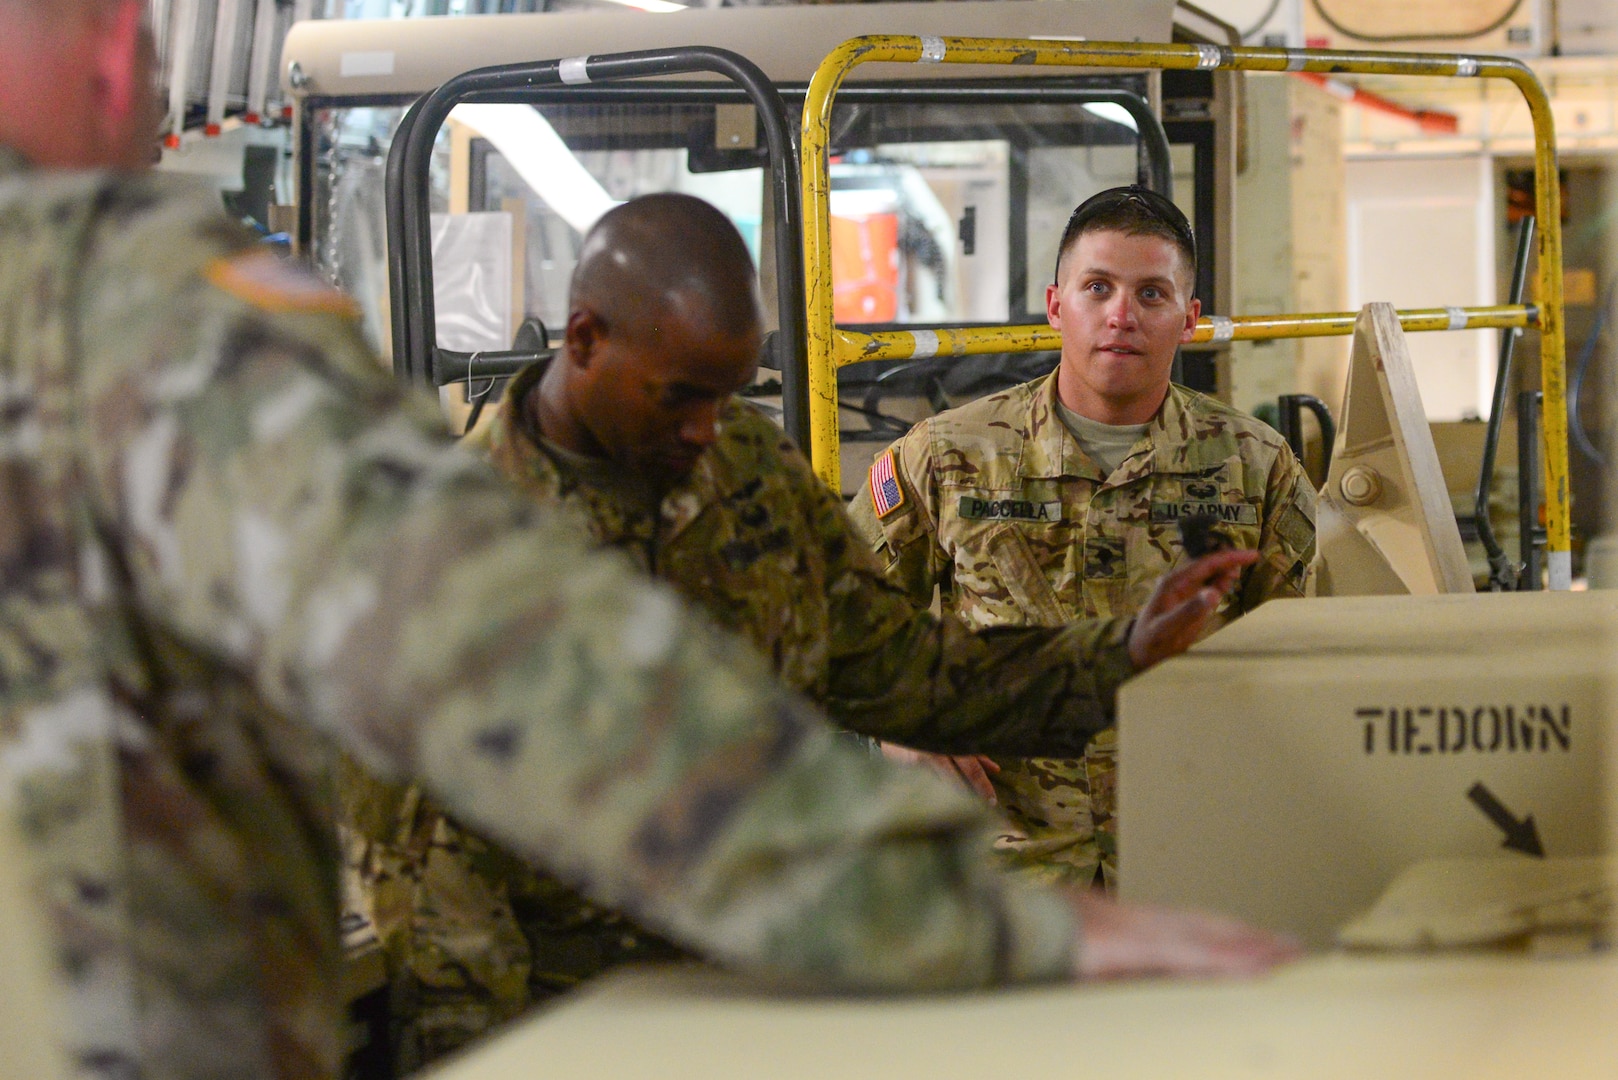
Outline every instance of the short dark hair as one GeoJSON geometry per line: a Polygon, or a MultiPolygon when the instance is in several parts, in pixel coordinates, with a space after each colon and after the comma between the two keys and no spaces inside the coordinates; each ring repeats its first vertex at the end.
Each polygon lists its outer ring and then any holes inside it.
{"type": "Polygon", "coordinates": [[[1183,256],[1195,282],[1197,266],[1197,256],[1194,232],[1184,213],[1167,197],[1139,185],[1106,189],[1081,203],[1072,213],[1063,232],[1059,246],[1053,280],[1058,281],[1062,258],[1080,235],[1098,231],[1119,231],[1132,235],[1158,236],[1174,243],[1183,256]]]}
{"type": "Polygon", "coordinates": [[[611,312],[617,329],[639,334],[661,317],[668,297],[680,292],[702,300],[704,326],[728,336],[756,332],[761,322],[756,271],[744,239],[729,218],[711,204],[685,193],[662,192],[637,197],[608,210],[586,234],[570,286],[570,309],[586,297],[599,313],[611,312]]]}

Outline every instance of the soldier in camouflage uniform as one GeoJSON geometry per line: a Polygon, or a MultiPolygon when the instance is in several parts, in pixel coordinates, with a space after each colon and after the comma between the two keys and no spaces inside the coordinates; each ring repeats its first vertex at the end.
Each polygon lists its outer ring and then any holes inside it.
{"type": "MultiPolygon", "coordinates": [[[[1260,557],[1220,606],[1207,632],[1270,598],[1300,596],[1314,549],[1314,490],[1282,437],[1258,420],[1168,381],[1175,350],[1194,330],[1201,306],[1191,295],[1196,256],[1190,226],[1171,202],[1143,189],[1113,189],[1079,206],[1062,237],[1056,283],[1048,287],[1048,316],[1063,338],[1062,359],[1053,375],[930,417],[881,454],[851,510],[855,523],[882,559],[891,579],[919,601],[941,588],[944,606],[975,627],[1058,625],[1074,618],[1126,616],[1138,610],[1155,579],[1184,559],[1176,523],[1183,514],[1213,515],[1215,535],[1228,547],[1259,552],[1260,557]],[[884,492],[877,481],[890,477],[898,485],[884,492]]],[[[1116,731],[1095,737],[1082,759],[999,760],[991,783],[1013,829],[999,841],[1009,860],[1047,878],[1089,884],[1100,866],[1109,884],[1115,872],[1116,731]]]]}
{"type": "Polygon", "coordinates": [[[153,51],[142,0],[0,0],[0,639],[0,806],[22,826],[68,997],[60,1034],[81,1076],[226,1080],[334,1077],[339,1059],[336,864],[330,818],[330,760],[340,745],[386,776],[417,778],[455,814],[574,885],[707,956],[784,981],[852,989],[946,988],[1148,970],[1254,971],[1287,954],[1286,946],[1219,921],[1108,906],[1004,880],[975,851],[989,823],[954,790],[849,750],[745,648],[687,612],[671,591],[578,544],[569,528],[516,497],[477,460],[446,445],[435,408],[379,371],[343,298],[268,254],[214,209],[211,190],[134,172],[154,147],[153,51]]]}
{"type": "MultiPolygon", "coordinates": [[[[925,746],[1006,753],[1075,753],[1108,722],[1117,685],[1135,669],[1125,644],[1128,619],[1091,620],[1055,628],[970,633],[954,616],[935,617],[892,585],[852,532],[840,499],[815,478],[804,456],[759,409],[731,395],[754,379],[760,339],[754,272],[741,237],[717,209],[688,196],[658,194],[610,211],[586,239],[572,292],[567,342],[558,360],[528,368],[512,381],[495,421],[474,437],[526,497],[576,513],[595,542],[620,551],[759,648],[784,683],[825,706],[834,720],[863,733],[925,746]]],[[[526,868],[439,812],[419,791],[389,788],[350,774],[344,795],[357,830],[371,841],[360,852],[361,885],[389,960],[393,1056],[401,1072],[430,1060],[514,1014],[616,964],[677,956],[667,943],[526,868]]]]}

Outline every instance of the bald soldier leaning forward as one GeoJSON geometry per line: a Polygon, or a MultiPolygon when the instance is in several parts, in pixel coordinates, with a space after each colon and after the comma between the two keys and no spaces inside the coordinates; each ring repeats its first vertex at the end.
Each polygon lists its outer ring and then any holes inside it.
{"type": "MultiPolygon", "coordinates": [[[[1207,625],[1207,633],[1270,598],[1299,596],[1314,549],[1314,491],[1284,440],[1268,426],[1228,406],[1169,382],[1175,351],[1193,333],[1201,308],[1193,293],[1197,258],[1191,226],[1172,202],[1143,188],[1106,190],[1076,208],[1061,239],[1054,283],[1047,287],[1048,319],[1063,337],[1060,363],[1052,375],[927,419],[879,456],[850,513],[894,582],[920,602],[941,588],[944,606],[975,628],[1056,625],[1078,617],[1124,617],[1138,610],[1158,576],[1185,560],[1177,524],[1182,515],[1211,516],[1216,543],[1260,555],[1207,625]]],[[[1116,733],[1110,729],[1094,738],[1083,759],[997,759],[992,788],[1012,827],[999,844],[1013,863],[1058,880],[1089,884],[1101,866],[1109,883],[1117,866],[1114,825],[1116,733]]]]}
{"type": "MultiPolygon", "coordinates": [[[[754,644],[786,684],[825,706],[835,721],[860,732],[940,749],[1078,753],[1089,735],[1108,723],[1116,687],[1131,671],[1189,643],[1209,609],[1197,586],[1234,582],[1235,569],[1220,559],[1180,579],[1133,628],[1128,619],[1098,620],[1059,628],[969,632],[957,618],[936,618],[888,583],[851,530],[839,498],[816,479],[803,456],[760,410],[733,395],[755,378],[762,334],[756,277],[743,240],[722,213],[690,196],[656,194],[610,211],[585,239],[571,289],[565,344],[558,358],[517,375],[485,437],[491,458],[528,498],[577,514],[596,543],[617,549],[754,644]],[[1173,598],[1191,597],[1171,615],[1173,598]]],[[[678,956],[666,942],[503,854],[411,790],[378,788],[351,776],[345,801],[366,836],[361,872],[389,961],[395,1068],[413,1069],[516,1013],[616,964],[678,956]]]]}
{"type": "Polygon", "coordinates": [[[1256,970],[1285,954],[1273,939],[1200,918],[1142,911],[1029,888],[1001,877],[975,852],[985,833],[984,813],[929,777],[887,767],[847,748],[744,647],[688,612],[671,591],[580,545],[569,527],[517,497],[482,464],[446,444],[435,407],[380,372],[342,298],[259,248],[191,183],[136,174],[156,144],[146,0],[0,0],[0,524],[0,804],[22,824],[69,992],[59,1033],[84,1076],[226,1080],[334,1078],[340,1052],[336,877],[328,775],[335,746],[345,747],[388,776],[415,777],[466,822],[683,945],[764,977],[827,988],[942,988],[1160,969],[1256,970]]]}

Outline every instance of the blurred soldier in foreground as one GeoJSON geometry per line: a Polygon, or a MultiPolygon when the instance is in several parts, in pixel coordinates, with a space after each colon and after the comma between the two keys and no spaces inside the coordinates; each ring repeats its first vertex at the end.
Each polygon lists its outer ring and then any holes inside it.
{"type": "MultiPolygon", "coordinates": [[[[779,427],[735,394],[754,380],[762,335],[755,271],[742,238],[720,211],[688,195],[641,197],[606,214],[585,240],[571,287],[565,342],[559,357],[518,374],[486,434],[491,457],[526,496],[578,516],[595,542],[618,550],[756,646],[785,684],[824,706],[833,720],[860,733],[926,747],[1016,755],[1080,753],[1087,738],[1110,723],[1116,688],[1130,674],[1185,647],[1250,556],[1224,555],[1181,573],[1153,598],[1142,619],[1092,620],[1062,627],[970,631],[953,615],[938,619],[890,584],[852,529],[839,497],[823,485],[779,427]]],[[[359,863],[363,888],[389,959],[393,1057],[401,1070],[426,1062],[522,1010],[616,964],[677,956],[671,946],[498,851],[446,817],[416,789],[391,789],[352,775],[344,787],[350,818],[370,842],[359,863]]]]}
{"type": "Polygon", "coordinates": [[[329,807],[332,750],[342,745],[384,776],[415,777],[460,818],[681,944],[761,977],[828,988],[936,989],[1138,971],[1257,971],[1288,954],[1284,944],[1218,920],[1120,908],[1082,896],[1038,891],[999,876],[978,852],[989,827],[984,811],[931,777],[869,760],[842,743],[752,655],[614,557],[585,552],[569,528],[516,497],[482,465],[446,445],[435,409],[379,371],[341,297],[255,247],[196,187],[134,172],[153,147],[152,51],[141,0],[0,0],[0,524],[0,798],[19,821],[35,862],[70,1003],[60,1031],[84,1076],[194,1078],[334,1077],[340,1059],[336,871],[329,807]]]}
{"type": "MultiPolygon", "coordinates": [[[[920,602],[941,588],[944,606],[973,627],[1050,626],[1081,617],[1121,617],[1140,611],[1159,576],[1185,560],[1178,519],[1194,516],[1211,525],[1213,544],[1259,555],[1205,627],[1207,633],[1270,598],[1300,596],[1314,549],[1314,490],[1285,441],[1267,424],[1169,381],[1175,354],[1197,325],[1195,240],[1189,223],[1172,201],[1143,188],[1117,188],[1093,196],[1074,211],[1060,241],[1058,263],[1047,292],[1048,322],[1062,334],[1061,360],[1052,375],[929,418],[879,456],[850,513],[894,582],[920,602]]],[[[1109,883],[1116,867],[1114,826],[1116,732],[1108,729],[1093,740],[1084,758],[1001,760],[994,764],[993,789],[1015,830],[999,841],[1011,861],[1055,880],[1089,884],[1102,866],[1109,883]]]]}

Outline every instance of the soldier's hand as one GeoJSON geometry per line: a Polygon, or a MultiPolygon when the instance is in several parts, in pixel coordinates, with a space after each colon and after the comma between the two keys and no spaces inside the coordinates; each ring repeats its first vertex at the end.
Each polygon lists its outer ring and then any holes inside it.
{"type": "Polygon", "coordinates": [[[984,799],[991,805],[998,804],[990,773],[999,773],[1000,767],[991,758],[981,755],[965,755],[946,758],[960,781],[971,791],[984,799]]]}
{"type": "Polygon", "coordinates": [[[1143,670],[1188,648],[1196,641],[1219,602],[1239,581],[1242,570],[1258,560],[1259,552],[1248,550],[1225,550],[1201,557],[1162,576],[1135,620],[1128,641],[1129,655],[1137,670],[1143,670]]]}
{"type": "Polygon", "coordinates": [[[989,772],[999,772],[999,767],[992,759],[979,755],[954,756],[929,753],[890,743],[879,743],[883,756],[892,761],[928,767],[946,779],[962,783],[971,791],[992,805],[997,801],[989,772]]]}
{"type": "Polygon", "coordinates": [[[1096,892],[1074,892],[1072,902],[1081,923],[1075,969],[1078,978],[1099,980],[1149,976],[1194,977],[1244,977],[1257,975],[1303,954],[1296,940],[1249,927],[1235,920],[1205,913],[1117,903],[1096,892]]]}

